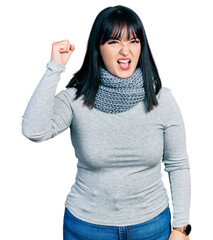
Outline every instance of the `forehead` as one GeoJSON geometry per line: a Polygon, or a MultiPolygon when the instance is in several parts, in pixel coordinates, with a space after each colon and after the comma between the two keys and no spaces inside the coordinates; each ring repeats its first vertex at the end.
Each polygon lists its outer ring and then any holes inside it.
{"type": "Polygon", "coordinates": [[[127,28],[126,24],[125,26],[115,26],[111,35],[111,38],[114,38],[126,40],[133,38],[137,38],[135,31],[133,27],[129,26],[127,28]]]}
{"type": "Polygon", "coordinates": [[[138,34],[138,27],[133,24],[128,24],[125,22],[113,22],[115,23],[105,24],[100,30],[100,32],[99,37],[97,41],[97,46],[105,44],[109,39],[120,39],[121,37],[125,39],[123,40],[128,40],[130,39],[139,37],[138,34]]]}

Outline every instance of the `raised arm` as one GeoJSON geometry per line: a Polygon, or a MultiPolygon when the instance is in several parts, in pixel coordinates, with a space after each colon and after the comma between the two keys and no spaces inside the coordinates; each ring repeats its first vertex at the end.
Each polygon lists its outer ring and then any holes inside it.
{"type": "Polygon", "coordinates": [[[40,142],[51,138],[62,132],[70,126],[72,118],[72,112],[71,105],[65,90],[61,92],[55,96],[57,86],[61,76],[61,74],[65,69],[65,65],[68,61],[70,56],[74,50],[74,46],[69,44],[67,40],[60,42],[54,42],[52,45],[52,51],[51,58],[46,67],[47,67],[46,71],[34,92],[28,104],[24,114],[22,117],[22,134],[31,140],[36,142],[40,142]]]}

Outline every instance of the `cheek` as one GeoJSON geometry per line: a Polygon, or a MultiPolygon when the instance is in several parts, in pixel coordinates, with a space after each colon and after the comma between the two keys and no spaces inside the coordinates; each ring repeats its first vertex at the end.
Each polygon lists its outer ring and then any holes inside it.
{"type": "Polygon", "coordinates": [[[105,66],[108,61],[109,57],[108,50],[106,48],[102,47],[100,49],[101,56],[103,60],[103,61],[105,64],[105,66]]]}
{"type": "Polygon", "coordinates": [[[108,48],[103,47],[101,48],[100,49],[101,56],[106,67],[110,67],[112,66],[114,61],[112,60],[114,60],[114,56],[112,50],[108,48]]]}
{"type": "Polygon", "coordinates": [[[134,52],[135,58],[138,62],[140,55],[141,51],[141,47],[137,47],[134,52]]]}

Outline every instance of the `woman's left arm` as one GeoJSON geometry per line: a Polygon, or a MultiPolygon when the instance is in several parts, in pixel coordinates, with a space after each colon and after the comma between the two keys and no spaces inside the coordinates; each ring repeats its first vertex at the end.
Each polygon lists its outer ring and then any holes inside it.
{"type": "MultiPolygon", "coordinates": [[[[168,171],[171,191],[173,207],[173,220],[172,227],[182,227],[189,224],[190,199],[191,197],[191,187],[190,170],[186,146],[185,129],[184,124],[180,110],[170,90],[167,90],[166,98],[166,106],[164,133],[164,152],[162,160],[165,166],[165,171],[168,171]]],[[[190,239],[182,233],[177,231],[178,230],[173,230],[169,239],[170,240],[185,240],[190,239]]]]}

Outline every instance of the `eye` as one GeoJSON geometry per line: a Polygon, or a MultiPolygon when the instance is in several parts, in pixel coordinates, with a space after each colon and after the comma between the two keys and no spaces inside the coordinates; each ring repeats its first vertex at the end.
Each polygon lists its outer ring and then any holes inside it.
{"type": "Polygon", "coordinates": [[[134,43],[140,43],[140,40],[138,39],[133,39],[129,42],[134,43]]]}
{"type": "Polygon", "coordinates": [[[109,40],[108,43],[109,44],[114,44],[119,43],[119,41],[114,39],[113,40],[109,40]]]}

